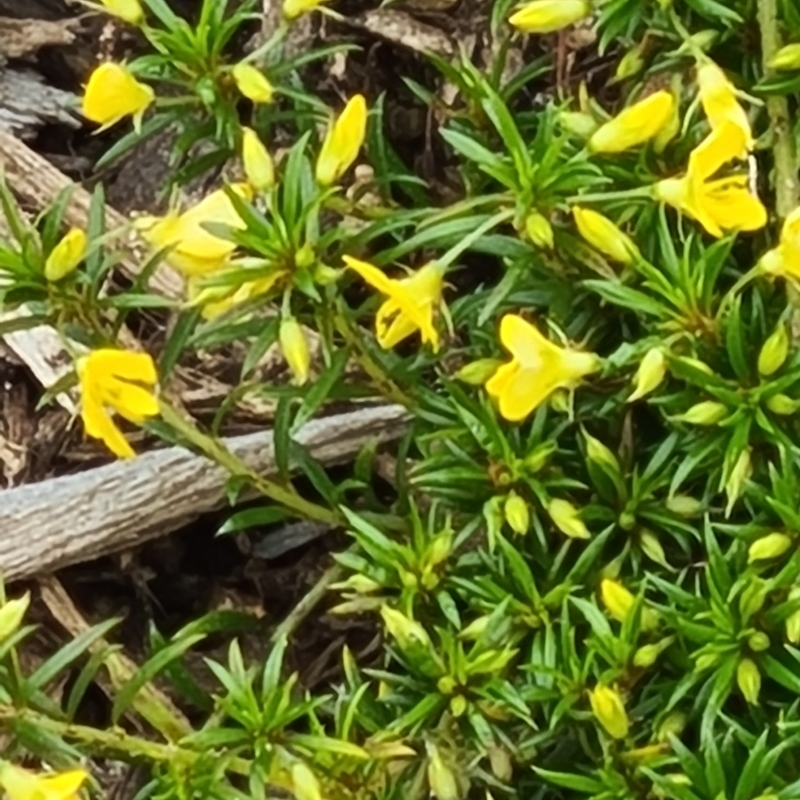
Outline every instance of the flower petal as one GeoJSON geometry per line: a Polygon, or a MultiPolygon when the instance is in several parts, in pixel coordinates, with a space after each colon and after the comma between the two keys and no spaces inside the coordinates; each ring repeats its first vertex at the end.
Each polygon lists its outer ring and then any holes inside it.
{"type": "Polygon", "coordinates": [[[689,157],[688,172],[693,180],[705,180],[717,173],[722,166],[739,157],[746,149],[747,140],[745,132],[738,126],[729,121],[725,121],[717,128],[692,151],[689,157]]]}
{"type": "Polygon", "coordinates": [[[135,452],[102,404],[99,398],[92,393],[83,392],[81,406],[81,415],[85,430],[89,436],[102,440],[107,447],[119,458],[129,459],[135,457],[135,452]]]}

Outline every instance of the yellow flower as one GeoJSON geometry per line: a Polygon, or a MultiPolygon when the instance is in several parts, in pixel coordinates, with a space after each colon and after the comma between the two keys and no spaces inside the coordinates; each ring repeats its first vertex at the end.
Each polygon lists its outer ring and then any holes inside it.
{"type": "Polygon", "coordinates": [[[82,103],[82,113],[88,120],[102,125],[98,132],[112,126],[125,117],[132,116],[135,129],[139,130],[144,113],[155,98],[152,88],[137,81],[128,69],[121,64],[107,62],[98,66],[92,73],[86,86],[82,103]]]}
{"type": "Polygon", "coordinates": [[[308,381],[310,366],[310,354],[307,340],[304,331],[295,318],[291,317],[281,320],[279,332],[279,340],[284,357],[294,377],[294,382],[298,385],[303,385],[308,381]]]}
{"type": "Polygon", "coordinates": [[[740,128],[744,134],[745,146],[737,157],[745,157],[748,150],[752,148],[753,142],[752,132],[749,120],[745,111],[738,101],[736,95],[736,89],[723,72],[715,63],[709,61],[698,69],[697,77],[700,101],[713,131],[722,126],[726,122],[730,122],[740,128]]]}
{"type": "Polygon", "coordinates": [[[238,63],[233,67],[232,74],[237,87],[243,96],[257,104],[267,104],[272,101],[274,93],[273,86],[261,71],[249,63],[238,63]]]}
{"type": "Polygon", "coordinates": [[[591,535],[584,522],[580,519],[579,512],[574,505],[569,502],[562,499],[552,499],[547,506],[547,511],[556,527],[563,533],[570,538],[579,539],[589,539],[591,535]]]}
{"type": "Polygon", "coordinates": [[[292,20],[315,9],[328,0],[284,0],[282,7],[282,11],[283,17],[287,20],[292,20]]]}
{"type": "Polygon", "coordinates": [[[44,270],[45,278],[51,282],[56,282],[73,272],[84,258],[86,249],[86,236],[83,230],[74,227],[57,243],[46,259],[44,270]]]}
{"type": "Polygon", "coordinates": [[[654,195],[657,200],[673,206],[688,216],[698,221],[712,236],[721,237],[725,230],[753,231],[764,227],[767,221],[767,211],[758,198],[748,191],[748,175],[738,174],[711,180],[721,167],[739,156],[746,148],[746,134],[740,127],[729,121],[725,121],[708,136],[690,155],[687,172],[684,177],[662,180],[654,186],[654,195]]]}
{"type": "Polygon", "coordinates": [[[598,153],[619,153],[644,143],[655,137],[670,120],[673,114],[675,102],[673,95],[669,91],[661,90],[634,104],[600,127],[589,140],[589,149],[598,153]]]}
{"type": "Polygon", "coordinates": [[[144,13],[138,0],[100,0],[101,4],[108,13],[132,25],[138,25],[144,21],[144,13]]]}
{"type": "Polygon", "coordinates": [[[663,350],[657,346],[647,351],[640,364],[635,377],[635,389],[626,402],[632,402],[640,399],[653,392],[664,380],[666,373],[666,360],[663,350]]]}
{"type": "Polygon", "coordinates": [[[517,11],[509,18],[509,23],[521,31],[527,33],[549,33],[559,30],[588,16],[591,12],[591,3],[587,0],[532,0],[517,11]]]}
{"type": "Polygon", "coordinates": [[[351,98],[337,119],[330,122],[316,164],[316,180],[322,186],[329,186],[338,181],[356,159],[364,140],[366,132],[367,108],[365,98],[359,94],[351,98]]]}
{"type": "Polygon", "coordinates": [[[505,314],[500,325],[500,340],[512,356],[512,360],[498,368],[486,384],[487,393],[497,400],[500,413],[508,421],[519,421],[524,419],[545,401],[556,389],[573,387],[585,376],[597,371],[601,367],[600,359],[593,354],[559,346],[545,338],[536,327],[517,315],[505,314]]]}
{"type": "Polygon", "coordinates": [[[782,228],[779,245],[765,254],[759,262],[759,269],[764,272],[773,275],[792,278],[800,281],[800,206],[786,218],[782,228]]]}
{"type": "Polygon", "coordinates": [[[271,188],[275,181],[275,174],[273,160],[268,150],[263,144],[255,131],[248,127],[243,127],[242,157],[244,169],[248,182],[256,191],[263,192],[271,188]]]}
{"type": "MultiPolygon", "coordinates": [[[[225,225],[233,229],[244,229],[246,225],[239,216],[232,202],[224,190],[220,189],[210,194],[198,203],[180,214],[172,212],[161,218],[148,217],[137,221],[137,227],[142,229],[144,237],[158,250],[171,248],[166,257],[167,262],[187,276],[203,275],[220,269],[236,248],[235,243],[210,232],[206,227],[209,223],[225,225]]],[[[230,188],[238,195],[249,200],[253,194],[247,184],[235,184],[230,188]]]]}
{"type": "Polygon", "coordinates": [[[70,771],[59,774],[45,775],[38,774],[9,763],[3,763],[0,767],[0,784],[5,792],[8,800],[74,800],[77,796],[77,792],[88,776],[84,770],[80,769],[70,771]]]}
{"type": "Polygon", "coordinates": [[[77,363],[81,390],[82,418],[86,432],[89,436],[103,440],[110,450],[120,458],[132,458],[135,453],[111,417],[111,412],[115,412],[130,422],[141,424],[144,419],[155,416],[160,412],[155,394],[157,375],[155,364],[149,354],[110,349],[99,349],[92,352],[77,363]]]}
{"type": "Polygon", "coordinates": [[[629,730],[629,722],[622,698],[615,690],[602,684],[598,684],[594,690],[589,692],[591,706],[595,717],[612,738],[620,740],[627,737],[629,730]]]}
{"type": "Polygon", "coordinates": [[[370,285],[388,298],[381,306],[376,315],[376,338],[383,349],[391,349],[419,329],[423,343],[430,343],[434,351],[438,351],[440,342],[438,332],[434,325],[434,312],[440,304],[444,283],[445,268],[435,262],[431,262],[404,279],[396,280],[388,278],[382,271],[367,263],[345,255],[345,264],[356,272],[370,285]]]}
{"type": "Polygon", "coordinates": [[[634,263],[640,256],[640,252],[633,240],[608,218],[593,210],[575,206],[572,211],[579,233],[589,244],[612,260],[627,265],[634,263]]]}

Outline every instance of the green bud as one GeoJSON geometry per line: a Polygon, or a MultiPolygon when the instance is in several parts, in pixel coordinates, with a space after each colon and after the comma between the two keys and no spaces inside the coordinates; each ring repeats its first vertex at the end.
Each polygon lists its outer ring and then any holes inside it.
{"type": "Polygon", "coordinates": [[[584,112],[577,112],[563,111],[558,114],[558,120],[564,131],[581,139],[588,140],[600,126],[592,114],[584,112]]]}
{"type": "Polygon", "coordinates": [[[438,800],[459,800],[460,794],[455,773],[445,762],[438,748],[433,743],[427,742],[426,747],[428,757],[427,774],[430,792],[438,800]]]}
{"type": "Polygon", "coordinates": [[[648,668],[653,665],[662,652],[668,648],[674,641],[675,637],[669,636],[654,644],[650,644],[642,646],[635,652],[633,662],[635,667],[644,668],[648,668]]]}
{"type": "Polygon", "coordinates": [[[740,662],[737,668],[737,684],[743,696],[748,703],[753,705],[757,705],[761,686],[761,676],[758,668],[754,661],[748,658],[744,658],[740,662]]]}
{"type": "Polygon", "coordinates": [[[640,543],[642,550],[647,557],[656,563],[661,565],[668,569],[672,569],[666,558],[664,550],[656,534],[646,528],[640,532],[640,543]]]}
{"type": "Polygon", "coordinates": [[[482,636],[486,629],[488,623],[490,619],[490,615],[484,615],[477,618],[466,627],[459,632],[458,637],[465,640],[475,640],[482,636]]]}
{"type": "Polygon", "coordinates": [[[671,736],[679,737],[685,728],[688,721],[687,716],[682,712],[676,711],[669,714],[660,724],[656,732],[656,741],[660,743],[669,742],[671,736]]]}
{"type": "Polygon", "coordinates": [[[677,515],[686,518],[693,518],[702,516],[704,509],[703,503],[695,498],[687,495],[676,495],[667,499],[666,504],[668,510],[677,515]]]}
{"type": "Polygon", "coordinates": [[[450,711],[454,718],[459,718],[467,711],[467,699],[461,694],[457,694],[452,697],[449,705],[450,711]]]}
{"type": "Polygon", "coordinates": [[[760,631],[755,631],[748,639],[748,647],[754,652],[762,652],[770,648],[770,640],[767,634],[760,631]]]}
{"type": "Polygon", "coordinates": [[[769,62],[769,67],[777,71],[788,71],[800,69],[800,43],[793,43],[784,46],[778,50],[769,62]]]}
{"type": "Polygon", "coordinates": [[[784,554],[792,545],[792,538],[785,534],[777,532],[773,532],[754,541],[748,548],[748,563],[752,563],[756,561],[776,558],[784,554]]]}
{"type": "Polygon", "coordinates": [[[683,414],[673,417],[674,420],[690,424],[708,426],[716,424],[726,416],[728,412],[728,408],[724,404],[714,401],[704,401],[694,405],[683,414]]]}
{"type": "Polygon", "coordinates": [[[312,266],[317,258],[313,247],[308,243],[306,243],[296,251],[294,260],[296,268],[306,269],[312,266]]]}
{"type": "Polygon", "coordinates": [[[726,507],[725,514],[726,518],[729,517],[736,502],[741,495],[747,482],[752,474],[752,465],[750,448],[746,447],[741,452],[725,484],[725,490],[728,500],[726,507]]]}
{"type": "Polygon", "coordinates": [[[16,632],[22,623],[25,614],[30,604],[30,592],[27,592],[19,598],[7,601],[0,609],[0,643],[8,638],[16,632]]]}
{"type": "Polygon", "coordinates": [[[587,456],[589,460],[618,474],[622,471],[616,456],[607,446],[597,439],[589,434],[584,429],[582,432],[586,446],[587,456]]]}
{"type": "Polygon", "coordinates": [[[452,694],[458,685],[455,679],[449,675],[444,675],[437,682],[437,688],[442,694],[447,695],[452,694]]]}
{"type": "Polygon", "coordinates": [[[539,445],[524,458],[523,463],[524,469],[530,474],[535,474],[541,470],[546,464],[552,454],[556,451],[557,447],[556,442],[552,440],[539,445]]]}
{"type": "Polygon", "coordinates": [[[432,644],[428,634],[421,624],[407,617],[399,611],[385,604],[380,611],[386,629],[397,642],[402,651],[407,651],[417,648],[432,649],[432,644]]]}
{"type": "Polygon", "coordinates": [[[691,53],[692,48],[697,48],[706,53],[716,42],[719,37],[719,31],[712,29],[707,29],[691,35],[689,42],[684,42],[677,51],[678,54],[691,53]]]}
{"type": "Polygon", "coordinates": [[[293,764],[291,768],[292,789],[297,800],[322,800],[322,795],[319,782],[310,768],[303,762],[298,761],[293,764]]]}
{"type": "Polygon", "coordinates": [[[462,367],[455,373],[454,377],[458,380],[469,385],[476,386],[482,385],[486,383],[503,363],[500,359],[485,358],[474,361],[467,364],[462,367]]]}
{"type": "Polygon", "coordinates": [[[530,514],[528,506],[524,499],[512,491],[507,496],[504,506],[504,515],[507,522],[511,528],[516,534],[521,535],[527,533],[530,527],[530,514]]]}
{"type": "MultiPolygon", "coordinates": [[[[796,645],[800,643],[800,610],[796,610],[786,620],[786,632],[788,641],[792,644],[796,645]]],[[[796,585],[789,590],[788,600],[795,600],[800,598],[800,586],[796,585]]]]}
{"type": "Polygon", "coordinates": [[[366,576],[361,574],[354,574],[345,581],[335,584],[330,588],[341,591],[353,591],[359,594],[369,594],[378,591],[382,588],[381,584],[366,576]]]}
{"type": "Polygon", "coordinates": [[[525,221],[525,232],[531,243],[540,248],[553,249],[554,245],[554,234],[552,226],[549,220],[539,212],[534,211],[528,215],[525,221]]]}
{"type": "Polygon", "coordinates": [[[342,271],[319,262],[315,265],[313,273],[314,282],[321,286],[327,286],[332,285],[337,282],[341,275],[342,271]]]}
{"type": "Polygon", "coordinates": [[[504,783],[509,783],[513,775],[513,766],[511,757],[507,749],[499,745],[490,745],[488,748],[488,754],[493,775],[499,780],[504,783]]]}
{"type": "Polygon", "coordinates": [[[663,381],[666,375],[667,364],[664,349],[655,346],[646,352],[640,363],[634,379],[635,389],[626,402],[633,402],[642,398],[653,392],[663,381]]]}
{"type": "Polygon", "coordinates": [[[785,325],[779,325],[776,329],[764,344],[758,358],[758,372],[762,377],[766,377],[770,376],[778,370],[785,362],[789,351],[789,337],[787,329],[785,325]]]}
{"type": "Polygon", "coordinates": [[[800,406],[800,400],[794,400],[787,395],[782,393],[778,393],[766,399],[765,404],[768,410],[777,415],[782,416],[787,416],[796,413],[800,406]]]}
{"type": "Polygon", "coordinates": [[[637,74],[644,68],[644,48],[643,44],[638,44],[626,53],[619,62],[615,74],[615,79],[619,81],[624,80],[637,74]]]}
{"type": "Polygon", "coordinates": [[[695,672],[702,672],[711,669],[716,666],[720,659],[719,653],[713,652],[707,652],[697,656],[695,663],[695,672]]]}
{"type": "Polygon", "coordinates": [[[501,534],[504,521],[504,517],[502,506],[504,498],[498,495],[491,498],[484,503],[482,511],[486,527],[487,539],[490,551],[493,551],[498,538],[501,534]]]}
{"type": "Polygon", "coordinates": [[[739,597],[739,612],[742,620],[742,624],[746,624],[749,619],[760,611],[763,606],[766,599],[768,586],[761,578],[753,577],[748,583],[739,597]]]}

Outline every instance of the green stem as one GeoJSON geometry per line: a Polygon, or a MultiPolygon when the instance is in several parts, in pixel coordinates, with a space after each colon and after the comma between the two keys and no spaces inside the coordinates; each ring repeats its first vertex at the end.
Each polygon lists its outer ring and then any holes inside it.
{"type": "MultiPolygon", "coordinates": [[[[793,137],[787,97],[775,95],[767,98],[766,105],[774,138],[773,151],[775,170],[776,209],[779,219],[785,219],[797,205],[800,194],[797,173],[798,166],[793,137]]],[[[758,0],[757,5],[759,25],[761,33],[762,61],[765,76],[769,76],[772,71],[769,65],[772,59],[781,46],[778,22],[778,0],[758,0]]]]}
{"type": "Polygon", "coordinates": [[[305,499],[295,492],[293,488],[289,488],[259,474],[253,470],[219,441],[201,432],[192,421],[187,419],[162,399],[160,403],[160,411],[162,419],[198,450],[210,459],[229,471],[233,475],[243,477],[264,496],[284,506],[302,517],[334,526],[341,525],[342,519],[338,512],[305,499]]]}
{"type": "Polygon", "coordinates": [[[571,205],[585,203],[590,203],[621,200],[644,199],[652,199],[653,194],[651,185],[634,189],[607,192],[584,194],[576,195],[567,199],[567,203],[571,205]]]}

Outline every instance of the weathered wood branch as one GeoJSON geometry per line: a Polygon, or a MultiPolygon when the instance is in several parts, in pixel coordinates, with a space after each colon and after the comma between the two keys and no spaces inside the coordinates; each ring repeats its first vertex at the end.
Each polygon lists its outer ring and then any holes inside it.
{"type": "MultiPolygon", "coordinates": [[[[122,461],[88,471],[0,492],[0,570],[7,581],[49,572],[62,567],[117,552],[174,531],[204,513],[225,505],[225,488],[228,472],[206,459],[176,446],[146,453],[130,461],[122,461]]],[[[323,466],[343,463],[354,457],[365,443],[373,439],[383,442],[395,440],[402,435],[409,415],[401,406],[379,406],[310,421],[294,436],[323,466]]],[[[276,472],[272,431],[266,431],[225,440],[228,447],[252,469],[268,475],[276,472]]]]}

